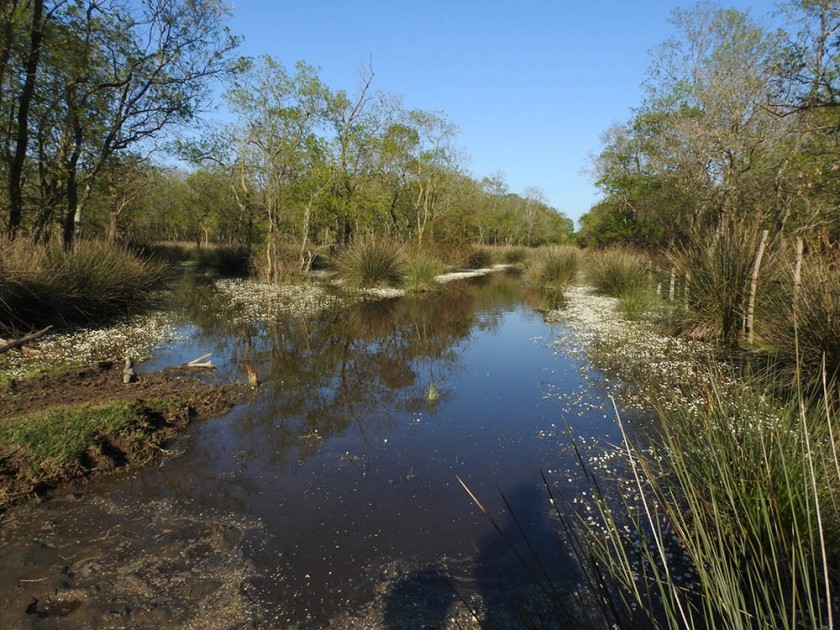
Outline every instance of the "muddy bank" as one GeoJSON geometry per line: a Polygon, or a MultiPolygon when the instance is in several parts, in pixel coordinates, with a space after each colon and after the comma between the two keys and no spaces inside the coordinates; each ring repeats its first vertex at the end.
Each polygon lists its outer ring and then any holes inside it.
{"type": "Polygon", "coordinates": [[[0,628],[177,628],[214,629],[253,627],[260,624],[258,612],[252,609],[249,592],[254,570],[242,552],[243,537],[258,525],[213,514],[198,516],[181,511],[168,501],[120,505],[104,499],[88,499],[83,486],[70,484],[49,503],[19,506],[5,515],[0,532],[3,566],[0,576],[0,628]],[[13,543],[22,536],[32,542],[26,546],[13,543]]]}
{"type": "MultiPolygon", "coordinates": [[[[66,480],[148,462],[163,452],[160,446],[195,419],[224,413],[242,399],[247,389],[241,385],[215,385],[172,372],[141,374],[136,383],[123,383],[121,366],[104,361],[91,367],[62,369],[21,381],[10,380],[0,385],[0,511],[29,497],[45,494],[66,480]],[[83,426],[86,437],[82,448],[72,457],[59,458],[52,449],[33,450],[21,432],[48,417],[64,414],[75,414],[79,424],[93,424],[97,412],[105,407],[132,414],[118,428],[83,426]]],[[[51,435],[43,439],[65,440],[65,435],[51,435]]]]}

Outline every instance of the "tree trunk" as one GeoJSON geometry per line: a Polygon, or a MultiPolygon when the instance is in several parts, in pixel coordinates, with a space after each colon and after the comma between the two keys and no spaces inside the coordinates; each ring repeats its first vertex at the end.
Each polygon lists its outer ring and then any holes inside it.
{"type": "Polygon", "coordinates": [[[67,179],[67,211],[64,219],[62,240],[65,247],[68,248],[72,247],[75,233],[75,224],[74,220],[78,203],[78,190],[75,170],[68,172],[67,179]]]}
{"type": "Polygon", "coordinates": [[[756,255],[751,277],[750,291],[748,303],[746,326],[747,336],[747,342],[752,345],[754,338],[754,315],[758,278],[760,267],[768,239],[769,230],[763,230],[762,237],[756,255]]]}
{"type": "Polygon", "coordinates": [[[19,232],[23,213],[22,184],[23,170],[27,154],[29,111],[34,92],[43,37],[43,0],[33,0],[33,9],[29,51],[25,66],[25,78],[18,101],[17,124],[17,135],[14,155],[10,165],[8,186],[9,194],[9,212],[8,233],[11,238],[15,238],[19,232]]]}
{"type": "Polygon", "coordinates": [[[64,221],[63,230],[63,243],[66,248],[71,248],[75,237],[77,217],[79,209],[78,180],[77,176],[78,162],[81,152],[83,137],[83,132],[80,119],[76,110],[72,93],[68,90],[67,101],[70,112],[70,121],[73,132],[73,148],[65,167],[67,174],[67,210],[64,221]]]}

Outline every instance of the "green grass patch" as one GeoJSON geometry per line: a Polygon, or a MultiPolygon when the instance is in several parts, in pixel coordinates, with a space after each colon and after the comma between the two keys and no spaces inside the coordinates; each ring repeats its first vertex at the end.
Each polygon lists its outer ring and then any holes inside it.
{"type": "Polygon", "coordinates": [[[638,287],[624,292],[618,299],[618,309],[628,321],[639,321],[652,314],[658,314],[658,309],[661,305],[661,301],[649,287],[638,287]]]}
{"type": "Polygon", "coordinates": [[[100,470],[110,470],[116,467],[146,463],[161,451],[159,445],[200,414],[215,414],[230,408],[231,398],[228,390],[207,386],[195,391],[169,394],[140,401],[115,401],[93,405],[58,405],[30,415],[0,420],[0,511],[19,500],[50,488],[66,480],[100,470]]]}
{"type": "Polygon", "coordinates": [[[105,441],[119,440],[130,445],[142,443],[149,428],[150,409],[137,401],[128,402],[120,401],[101,406],[77,407],[56,407],[37,415],[0,421],[0,445],[18,460],[21,477],[34,483],[65,478],[73,475],[86,468],[85,459],[91,450],[99,448],[105,441]]]}

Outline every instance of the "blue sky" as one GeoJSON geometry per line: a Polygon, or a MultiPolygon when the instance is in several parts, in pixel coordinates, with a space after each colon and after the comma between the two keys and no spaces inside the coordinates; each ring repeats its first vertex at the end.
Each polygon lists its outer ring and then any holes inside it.
{"type": "MultiPolygon", "coordinates": [[[[591,156],[600,150],[599,135],[613,123],[627,120],[640,101],[650,49],[674,34],[666,19],[674,6],[693,6],[693,2],[608,0],[240,0],[233,6],[232,31],[245,37],[239,54],[252,55],[269,54],[289,67],[301,59],[320,68],[321,79],[333,89],[356,87],[360,69],[372,59],[376,89],[402,95],[405,107],[440,110],[460,128],[458,142],[467,155],[466,168],[477,178],[500,172],[505,175],[510,191],[521,194],[528,185],[543,189],[551,205],[576,220],[598,199],[597,190],[586,173],[591,156]]],[[[767,0],[739,1],[723,4],[750,11],[759,20],[773,12],[774,4],[767,0]]]]}

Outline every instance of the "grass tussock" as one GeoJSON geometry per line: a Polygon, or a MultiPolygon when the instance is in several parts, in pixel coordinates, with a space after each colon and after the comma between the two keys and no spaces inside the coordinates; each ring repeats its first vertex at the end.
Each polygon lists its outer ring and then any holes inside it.
{"type": "Polygon", "coordinates": [[[539,287],[547,287],[562,288],[574,282],[578,272],[580,257],[580,253],[577,248],[570,246],[552,246],[538,251],[534,256],[531,263],[526,272],[525,277],[528,282],[539,287]]]}
{"type": "Polygon", "coordinates": [[[821,382],[824,369],[830,381],[836,382],[840,377],[840,257],[835,253],[824,253],[817,251],[804,257],[801,268],[801,282],[797,288],[794,283],[795,260],[790,264],[780,283],[782,288],[771,302],[770,314],[758,322],[768,343],[781,354],[790,372],[798,371],[797,377],[801,376],[812,386],[821,382]]]}
{"type": "Polygon", "coordinates": [[[620,297],[630,292],[646,287],[649,282],[648,276],[649,262],[648,257],[629,249],[616,247],[593,252],[588,255],[585,262],[585,272],[587,280],[593,287],[598,294],[616,297],[620,297]]]}
{"type": "MultiPolygon", "coordinates": [[[[735,345],[741,332],[747,309],[752,271],[761,236],[759,229],[751,224],[734,222],[717,232],[698,234],[685,246],[675,249],[669,256],[677,275],[685,280],[685,316],[683,324],[684,331],[698,337],[712,337],[728,345],[735,345]]],[[[770,286],[766,279],[771,275],[774,264],[772,253],[768,250],[764,255],[762,265],[762,287],[770,286]]]]}
{"type": "Polygon", "coordinates": [[[165,279],[166,265],[139,256],[124,248],[96,241],[78,243],[70,251],[57,244],[38,246],[19,239],[15,241],[0,240],[0,325],[10,329],[50,323],[77,324],[106,321],[117,316],[141,310],[149,305],[153,291],[161,287],[165,279]]]}
{"type": "Polygon", "coordinates": [[[488,248],[477,246],[472,246],[467,253],[463,261],[464,268],[469,269],[482,269],[489,268],[493,263],[493,254],[488,248]]]}
{"type": "Polygon", "coordinates": [[[439,290],[441,287],[441,283],[437,281],[437,277],[445,272],[445,267],[442,261],[436,258],[418,253],[416,253],[408,257],[405,266],[405,270],[404,283],[407,290],[413,292],[427,292],[439,290]]]}
{"type": "Polygon", "coordinates": [[[626,607],[645,611],[655,627],[793,628],[830,626],[829,619],[838,619],[836,562],[840,537],[840,461],[835,433],[836,411],[827,400],[812,405],[800,396],[781,402],[747,384],[728,384],[701,391],[700,403],[663,414],[660,438],[651,446],[642,447],[624,433],[623,451],[633,491],[619,507],[596,491],[599,521],[590,528],[589,543],[602,568],[616,581],[626,607]]]}
{"type": "Polygon", "coordinates": [[[382,240],[362,240],[345,249],[338,257],[337,266],[339,275],[344,281],[346,285],[352,288],[387,287],[399,286],[403,283],[406,270],[406,263],[402,249],[396,244],[382,240]]]}
{"type": "Polygon", "coordinates": [[[515,246],[511,246],[503,250],[501,254],[501,259],[504,263],[514,265],[525,264],[529,260],[530,252],[527,247],[515,246]]]}

